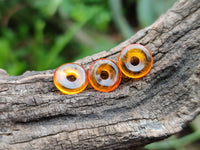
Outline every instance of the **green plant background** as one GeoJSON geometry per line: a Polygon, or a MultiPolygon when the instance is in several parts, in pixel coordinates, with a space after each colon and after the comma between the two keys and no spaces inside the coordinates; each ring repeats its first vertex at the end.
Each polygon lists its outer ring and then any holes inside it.
{"type": "MultiPolygon", "coordinates": [[[[175,0],[109,0],[105,1],[101,0],[22,0],[0,0],[0,67],[6,70],[11,75],[19,75],[28,70],[41,70],[54,69],[60,65],[67,62],[71,62],[84,57],[104,50],[108,50],[131,36],[139,30],[151,24],[163,13],[172,6],[175,0]]],[[[197,149],[200,145],[196,144],[200,137],[199,129],[200,123],[200,119],[196,119],[185,131],[183,137],[179,135],[173,136],[166,140],[158,143],[154,143],[146,146],[145,149],[197,149]]]]}

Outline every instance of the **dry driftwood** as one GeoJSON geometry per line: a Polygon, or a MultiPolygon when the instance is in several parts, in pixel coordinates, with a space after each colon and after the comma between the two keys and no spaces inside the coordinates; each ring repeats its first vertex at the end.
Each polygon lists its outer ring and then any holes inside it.
{"type": "Polygon", "coordinates": [[[120,50],[125,46],[131,43],[139,43],[144,45],[151,50],[154,60],[154,64],[152,69],[148,75],[141,79],[135,80],[124,78],[118,89],[109,93],[102,93],[88,87],[84,92],[76,95],[64,95],[58,92],[53,83],[52,78],[54,70],[43,71],[39,72],[33,71],[27,72],[20,76],[10,76],[3,70],[0,71],[0,150],[13,149],[72,149],[120,149],[143,145],[159,139],[161,139],[178,132],[200,112],[200,4],[199,0],[180,0],[164,15],[163,15],[151,26],[140,31],[134,36],[107,52],[104,52],[76,61],[88,69],[89,65],[98,58],[108,57],[116,61],[120,50]]]}

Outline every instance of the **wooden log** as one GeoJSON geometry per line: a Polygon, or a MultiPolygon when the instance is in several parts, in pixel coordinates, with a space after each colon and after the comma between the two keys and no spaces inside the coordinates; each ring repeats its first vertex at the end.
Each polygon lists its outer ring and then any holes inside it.
{"type": "Polygon", "coordinates": [[[40,71],[29,71],[20,76],[9,76],[4,70],[0,70],[0,149],[19,150],[70,149],[123,149],[131,147],[140,146],[167,137],[180,131],[200,112],[200,5],[199,0],[180,0],[169,10],[163,15],[152,25],[140,31],[129,39],[107,52],[102,52],[77,61],[87,69],[92,62],[99,58],[110,58],[117,61],[118,55],[121,49],[131,43],[139,43],[144,45],[152,52],[154,60],[153,67],[149,74],[141,79],[136,80],[130,79],[124,77],[118,88],[112,92],[106,93],[99,92],[90,87],[80,94],[74,95],[62,95],[55,87],[52,80],[54,70],[40,71]]]}

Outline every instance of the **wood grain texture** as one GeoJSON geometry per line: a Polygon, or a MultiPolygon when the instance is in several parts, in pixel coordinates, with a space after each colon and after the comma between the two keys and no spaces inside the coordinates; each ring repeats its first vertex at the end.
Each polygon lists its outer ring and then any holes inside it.
{"type": "Polygon", "coordinates": [[[35,71],[27,72],[20,76],[9,76],[4,70],[0,70],[0,150],[22,150],[26,150],[73,149],[77,150],[84,149],[123,149],[136,146],[140,146],[169,136],[182,130],[184,126],[196,116],[200,111],[200,5],[199,0],[180,0],[169,10],[163,15],[152,25],[140,31],[129,39],[107,52],[102,52],[77,61],[87,69],[92,62],[99,58],[110,58],[116,61],[120,50],[125,46],[132,43],[139,43],[144,45],[152,52],[154,60],[153,67],[149,74],[141,79],[136,80],[130,79],[124,77],[120,85],[115,91],[107,93],[101,93],[89,87],[82,93],[75,95],[63,95],[56,89],[52,81],[53,74],[54,70],[50,70],[38,72],[35,71]]]}

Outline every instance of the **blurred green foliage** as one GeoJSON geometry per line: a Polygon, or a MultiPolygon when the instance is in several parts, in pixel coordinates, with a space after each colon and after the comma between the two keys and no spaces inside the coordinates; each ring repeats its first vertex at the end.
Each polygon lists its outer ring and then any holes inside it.
{"type": "Polygon", "coordinates": [[[17,75],[21,74],[26,70],[40,70],[53,69],[66,62],[71,62],[83,57],[105,50],[108,50],[136,32],[136,30],[151,24],[157,17],[171,6],[174,0],[126,0],[128,1],[114,0],[105,1],[99,0],[30,0],[0,0],[0,68],[6,69],[8,73],[12,75],[17,75]]]}
{"type": "Polygon", "coordinates": [[[95,1],[89,0],[86,1],[76,0],[67,1],[63,0],[23,0],[13,0],[7,1],[0,1],[0,17],[1,21],[0,30],[0,68],[5,68],[10,75],[17,75],[22,73],[26,70],[42,70],[55,68],[65,62],[73,61],[83,57],[109,48],[116,44],[116,41],[110,40],[108,36],[104,35],[108,30],[109,24],[111,20],[111,14],[107,3],[99,0],[95,1]]]}

